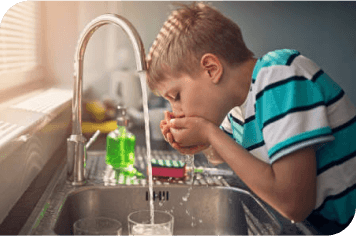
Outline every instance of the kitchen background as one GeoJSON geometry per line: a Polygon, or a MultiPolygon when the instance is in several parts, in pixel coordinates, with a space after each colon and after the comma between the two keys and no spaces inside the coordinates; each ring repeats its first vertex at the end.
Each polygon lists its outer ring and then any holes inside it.
{"type": "MultiPolygon", "coordinates": [[[[342,86],[353,102],[356,103],[356,95],[353,91],[356,86],[355,77],[353,71],[356,66],[356,2],[212,2],[213,5],[237,23],[241,28],[247,46],[259,57],[272,50],[284,48],[296,49],[306,56],[313,60],[338,83],[342,86]]],[[[136,28],[142,39],[147,52],[169,13],[174,7],[171,2],[107,2],[44,2],[45,26],[46,59],[48,75],[64,86],[72,86],[73,55],[79,33],[90,20],[101,14],[108,13],[117,13],[127,18],[136,28]]],[[[86,53],[84,75],[86,85],[92,84],[100,95],[108,91],[109,73],[120,66],[115,61],[118,57],[117,52],[122,48],[132,50],[128,40],[122,31],[112,26],[105,26],[95,33],[88,45],[86,53]]]]}
{"type": "MultiPolygon", "coordinates": [[[[247,46],[259,57],[272,50],[284,48],[296,49],[314,61],[339,84],[340,84],[356,105],[356,79],[353,72],[356,67],[356,2],[212,2],[210,3],[240,25],[247,46]]],[[[141,36],[147,53],[152,43],[171,10],[175,8],[171,2],[158,2],[70,1],[57,2],[53,1],[45,1],[40,4],[39,18],[41,22],[39,45],[38,49],[44,81],[51,82],[56,87],[71,90],[73,86],[73,71],[74,53],[80,33],[86,24],[99,15],[106,13],[115,13],[126,17],[135,27],[141,36]]],[[[56,147],[68,137],[61,127],[68,127],[68,123],[63,126],[46,126],[48,132],[42,131],[29,140],[51,140],[51,145],[45,145],[39,141],[27,142],[27,146],[19,148],[14,154],[3,147],[0,138],[0,223],[4,220],[8,213],[30,184],[53,153],[56,147]],[[25,150],[34,143],[41,144],[36,150],[40,150],[35,157],[27,158],[21,153],[31,153],[25,150]],[[32,166],[30,172],[28,165],[32,166]]],[[[94,95],[100,98],[109,94],[111,88],[110,84],[114,78],[117,71],[125,69],[134,70],[135,66],[132,49],[130,43],[122,30],[110,25],[99,28],[89,42],[85,55],[84,72],[84,89],[90,88],[94,95]]],[[[13,80],[6,79],[1,73],[0,80],[1,89],[9,87],[13,80]]],[[[58,121],[70,119],[70,113],[57,116],[58,121]]],[[[18,116],[9,116],[15,124],[18,116]]],[[[0,92],[0,109],[4,98],[0,92]]],[[[0,123],[5,113],[0,110],[0,123]]],[[[39,117],[43,114],[35,113],[39,117]]],[[[27,115],[26,111],[20,114],[27,115]]]]}

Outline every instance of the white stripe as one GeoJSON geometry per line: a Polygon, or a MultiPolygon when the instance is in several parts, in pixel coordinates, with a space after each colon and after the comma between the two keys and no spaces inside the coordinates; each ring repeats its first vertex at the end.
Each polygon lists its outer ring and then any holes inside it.
{"type": "Polygon", "coordinates": [[[290,146],[287,148],[282,150],[275,155],[270,160],[271,165],[273,163],[277,160],[284,156],[301,149],[307,147],[314,145],[317,149],[321,146],[319,145],[326,142],[332,141],[335,139],[331,134],[330,136],[320,137],[302,142],[303,143],[298,143],[290,146]]]}
{"type": "Polygon", "coordinates": [[[326,197],[332,195],[336,195],[342,192],[349,187],[356,183],[356,159],[355,157],[345,162],[340,165],[333,167],[324,172],[317,177],[317,199],[315,209],[320,207],[326,197]]]}
{"type": "Polygon", "coordinates": [[[228,116],[226,116],[221,124],[221,125],[225,130],[226,131],[231,134],[232,134],[232,131],[231,124],[228,119],[228,116]]]}
{"type": "Polygon", "coordinates": [[[228,132],[232,134],[233,133],[230,121],[229,122],[228,116],[231,115],[235,118],[243,122],[244,122],[244,117],[243,119],[242,113],[240,107],[237,106],[230,110],[227,116],[226,116],[221,124],[222,127],[228,132]]]}
{"type": "Polygon", "coordinates": [[[245,117],[246,119],[250,117],[255,115],[255,112],[254,105],[256,102],[256,96],[254,86],[252,86],[252,91],[249,92],[247,99],[246,106],[246,110],[245,117]]]}
{"type": "Polygon", "coordinates": [[[286,79],[293,76],[303,76],[307,79],[311,80],[312,78],[320,69],[316,64],[309,59],[301,55],[296,57],[293,62],[291,66],[279,65],[271,66],[267,67],[263,67],[258,74],[256,80],[255,84],[256,94],[264,90],[266,86],[286,79]]]}
{"type": "Polygon", "coordinates": [[[270,164],[270,160],[269,159],[267,150],[265,145],[262,146],[257,148],[249,152],[251,153],[251,154],[260,160],[268,164],[270,164]]]}
{"type": "Polygon", "coordinates": [[[245,119],[244,118],[241,108],[237,106],[238,107],[234,107],[232,110],[231,109],[229,113],[235,118],[241,121],[242,122],[244,122],[245,119]]]}
{"type": "Polygon", "coordinates": [[[302,55],[299,55],[299,56],[295,58],[291,66],[293,69],[294,67],[296,71],[298,76],[303,76],[310,80],[311,80],[314,75],[320,70],[320,67],[315,63],[311,60],[302,55]]]}
{"type": "Polygon", "coordinates": [[[291,113],[280,119],[266,126],[263,130],[263,134],[266,145],[268,149],[272,148],[275,145],[299,134],[307,131],[311,131],[316,129],[329,126],[328,121],[326,114],[326,109],[323,105],[315,108],[311,110],[291,113]]]}
{"type": "Polygon", "coordinates": [[[340,100],[331,105],[327,107],[327,112],[329,120],[330,126],[332,128],[334,128],[344,124],[350,120],[356,115],[356,111],[355,107],[350,100],[345,94],[340,100]]]}

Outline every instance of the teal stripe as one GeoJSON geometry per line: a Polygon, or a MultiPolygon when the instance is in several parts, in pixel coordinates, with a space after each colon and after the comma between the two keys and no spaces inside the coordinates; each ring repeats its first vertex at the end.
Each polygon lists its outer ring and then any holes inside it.
{"type": "Polygon", "coordinates": [[[355,142],[350,142],[356,140],[356,123],[354,123],[349,126],[339,131],[334,133],[335,140],[326,144],[318,150],[316,154],[318,162],[318,169],[320,169],[332,162],[336,161],[348,155],[356,150],[355,142]]]}
{"type": "Polygon", "coordinates": [[[356,189],[353,190],[353,191],[342,197],[337,199],[333,199],[326,201],[324,207],[318,212],[326,218],[330,220],[338,221],[341,224],[346,224],[353,215],[355,215],[356,201],[356,189]]]}
{"type": "Polygon", "coordinates": [[[295,50],[287,49],[283,49],[281,50],[276,50],[268,53],[258,60],[253,71],[253,76],[252,74],[253,81],[256,79],[258,74],[262,68],[271,66],[280,65],[286,65],[288,60],[291,55],[295,54],[299,54],[299,52],[295,50]]]}
{"type": "Polygon", "coordinates": [[[321,102],[324,100],[323,96],[318,88],[311,81],[307,80],[291,80],[289,82],[267,90],[263,92],[263,95],[257,99],[256,104],[256,111],[262,111],[255,114],[258,116],[259,125],[263,127],[266,122],[274,118],[284,114],[293,109],[305,107],[321,102]]]}
{"type": "Polygon", "coordinates": [[[234,139],[239,143],[242,144],[244,128],[239,124],[233,121],[231,121],[233,134],[234,139]]]}
{"type": "Polygon", "coordinates": [[[268,150],[268,154],[270,158],[279,151],[290,146],[297,143],[315,138],[319,136],[322,136],[333,133],[332,132],[330,128],[331,127],[325,127],[321,128],[310,131],[305,132],[292,137],[285,140],[277,144],[268,150]]]}
{"type": "Polygon", "coordinates": [[[223,126],[220,126],[219,128],[224,131],[227,135],[233,139],[234,139],[234,136],[233,135],[226,132],[224,130],[223,126]]]}
{"type": "Polygon", "coordinates": [[[323,73],[321,76],[320,75],[316,81],[316,84],[320,87],[321,93],[324,95],[326,103],[327,103],[337,96],[341,91],[342,90],[340,86],[327,75],[328,74],[323,73]]]}
{"type": "Polygon", "coordinates": [[[262,134],[261,130],[258,126],[256,119],[255,119],[250,122],[246,123],[244,129],[243,143],[243,147],[247,149],[248,148],[263,141],[264,140],[262,134]]]}
{"type": "Polygon", "coordinates": [[[242,135],[244,131],[243,125],[242,127],[240,124],[239,124],[233,121],[231,122],[232,126],[233,131],[234,130],[238,133],[242,135]]]}

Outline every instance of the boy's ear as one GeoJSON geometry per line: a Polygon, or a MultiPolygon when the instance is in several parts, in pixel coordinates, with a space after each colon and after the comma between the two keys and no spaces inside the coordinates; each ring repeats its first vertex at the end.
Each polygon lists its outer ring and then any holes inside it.
{"type": "Polygon", "coordinates": [[[213,83],[215,84],[219,83],[223,73],[223,66],[221,62],[217,56],[213,54],[209,53],[207,53],[203,55],[201,59],[201,63],[200,63],[203,70],[203,73],[210,78],[213,83]]]}

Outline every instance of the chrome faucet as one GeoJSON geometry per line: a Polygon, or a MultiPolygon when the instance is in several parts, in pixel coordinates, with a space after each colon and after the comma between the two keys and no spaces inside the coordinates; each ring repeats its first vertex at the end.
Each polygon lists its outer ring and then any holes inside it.
{"type": "Polygon", "coordinates": [[[74,86],[72,106],[72,134],[67,140],[67,181],[74,185],[81,185],[85,184],[84,168],[86,159],[86,146],[85,144],[86,140],[82,133],[81,125],[82,121],[82,104],[83,78],[83,69],[84,55],[86,47],[90,38],[97,29],[106,24],[113,24],[122,28],[129,38],[134,49],[137,68],[138,72],[146,70],[145,55],[144,47],[141,39],[135,28],[133,26],[127,19],[115,14],[104,14],[94,19],[85,27],[80,36],[77,45],[74,64],[74,86]]]}

